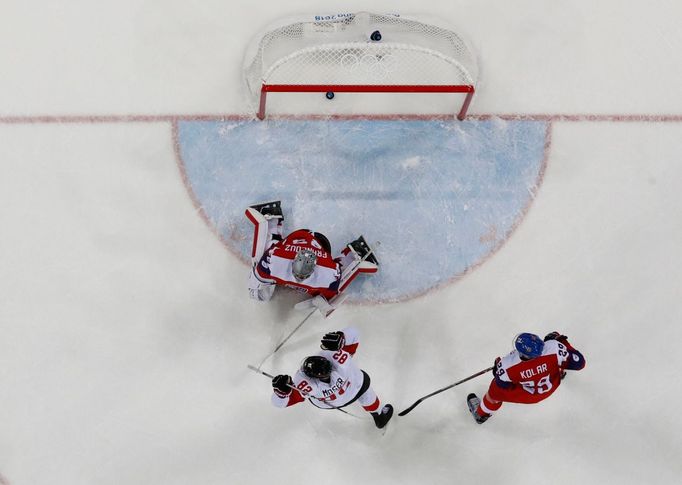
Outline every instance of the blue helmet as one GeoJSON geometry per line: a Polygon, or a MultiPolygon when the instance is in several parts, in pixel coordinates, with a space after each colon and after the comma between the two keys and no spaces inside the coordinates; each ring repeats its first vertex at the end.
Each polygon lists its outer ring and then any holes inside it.
{"type": "Polygon", "coordinates": [[[522,357],[529,359],[535,358],[542,355],[544,344],[543,340],[537,335],[530,333],[519,333],[514,339],[514,347],[522,357]]]}

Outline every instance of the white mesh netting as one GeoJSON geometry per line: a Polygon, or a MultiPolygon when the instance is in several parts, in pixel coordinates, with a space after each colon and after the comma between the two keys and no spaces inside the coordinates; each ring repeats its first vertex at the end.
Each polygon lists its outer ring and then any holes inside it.
{"type": "Polygon", "coordinates": [[[259,95],[263,84],[310,85],[475,85],[477,70],[475,57],[460,36],[454,32],[435,26],[391,15],[381,15],[362,12],[345,16],[340,19],[292,23],[268,32],[262,37],[254,56],[246,59],[245,72],[247,86],[254,97],[259,95]],[[380,31],[382,39],[377,42],[370,41],[370,35],[375,31],[380,31]]]}

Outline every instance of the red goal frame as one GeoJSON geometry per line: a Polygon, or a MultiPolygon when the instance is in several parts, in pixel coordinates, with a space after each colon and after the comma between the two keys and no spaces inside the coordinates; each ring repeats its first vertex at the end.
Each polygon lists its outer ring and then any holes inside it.
{"type": "Polygon", "coordinates": [[[267,93],[272,92],[345,92],[366,93],[370,92],[393,93],[466,93],[465,99],[457,116],[457,119],[462,120],[464,119],[476,89],[471,85],[340,85],[328,84],[316,85],[294,84],[263,84],[261,90],[259,108],[257,114],[258,119],[263,120],[265,117],[267,93]]]}

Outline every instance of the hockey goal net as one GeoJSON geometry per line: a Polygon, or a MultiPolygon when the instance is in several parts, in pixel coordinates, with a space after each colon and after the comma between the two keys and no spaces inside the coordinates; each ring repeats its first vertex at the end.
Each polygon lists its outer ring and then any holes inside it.
{"type": "Polygon", "coordinates": [[[258,106],[257,117],[262,120],[265,116],[267,95],[274,92],[307,93],[318,92],[327,93],[328,99],[338,92],[365,93],[465,93],[457,115],[460,120],[464,118],[474,93],[477,74],[477,64],[474,56],[461,37],[451,30],[394,15],[382,15],[362,12],[328,17],[316,17],[312,20],[290,23],[265,33],[257,44],[257,49],[246,56],[244,71],[247,85],[254,102],[258,106]]]}

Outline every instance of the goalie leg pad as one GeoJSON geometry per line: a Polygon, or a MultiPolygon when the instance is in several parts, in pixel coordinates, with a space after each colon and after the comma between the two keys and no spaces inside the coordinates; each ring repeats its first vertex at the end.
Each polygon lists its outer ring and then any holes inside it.
{"type": "Polygon", "coordinates": [[[358,264],[355,258],[353,262],[342,270],[340,282],[339,293],[343,292],[359,273],[375,273],[379,270],[376,264],[372,263],[367,260],[363,261],[358,264]]]}
{"type": "Polygon", "coordinates": [[[363,236],[360,237],[347,245],[342,252],[339,261],[342,273],[341,275],[339,292],[342,292],[353,280],[360,273],[370,274],[378,272],[379,264],[372,250],[366,242],[363,236]]]}
{"type": "Polygon", "coordinates": [[[277,201],[253,206],[246,209],[245,214],[248,219],[254,224],[254,232],[252,250],[252,261],[257,262],[265,252],[274,242],[282,239],[282,227],[283,217],[280,202],[277,201]]]}

